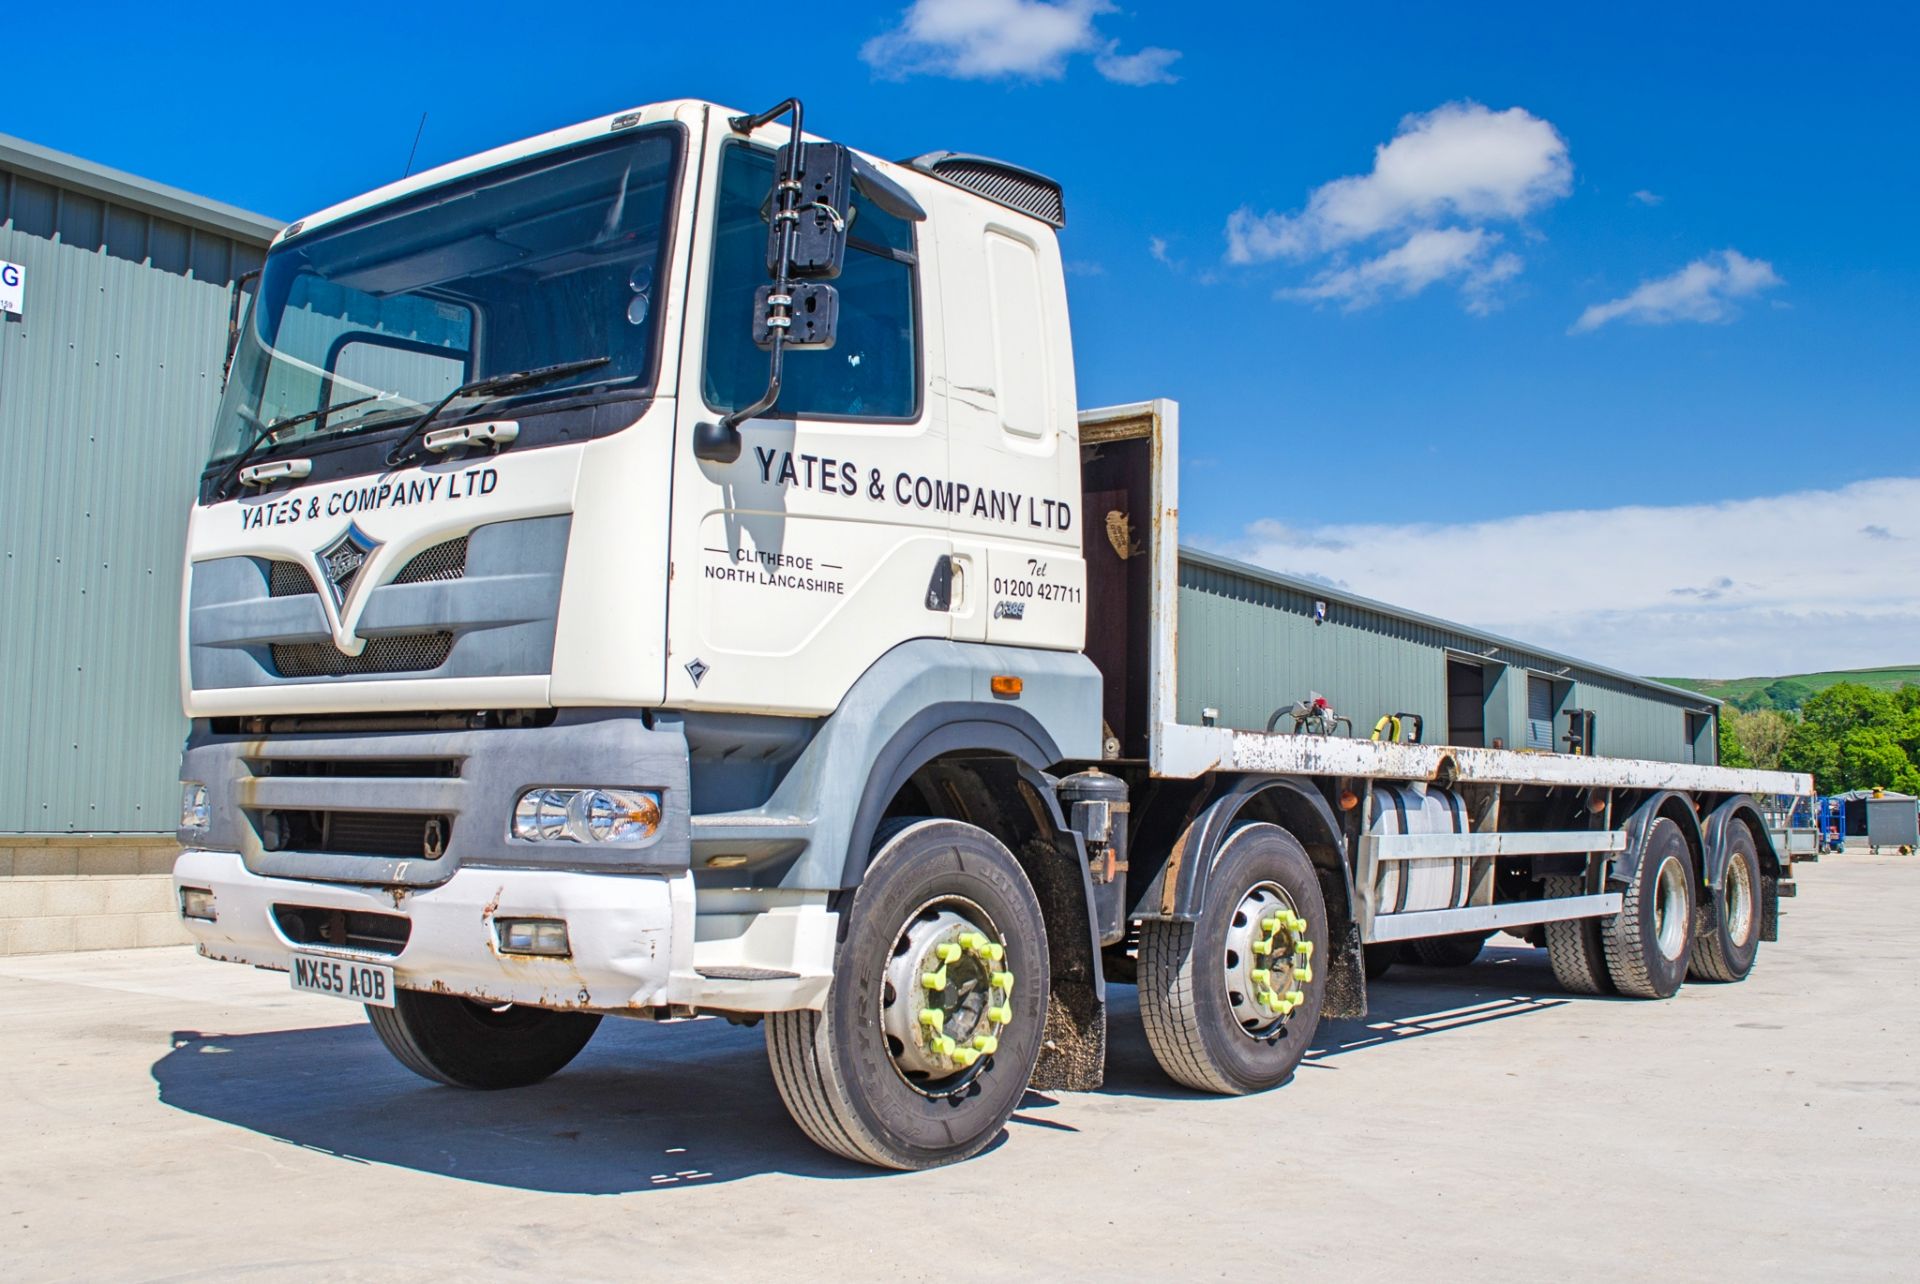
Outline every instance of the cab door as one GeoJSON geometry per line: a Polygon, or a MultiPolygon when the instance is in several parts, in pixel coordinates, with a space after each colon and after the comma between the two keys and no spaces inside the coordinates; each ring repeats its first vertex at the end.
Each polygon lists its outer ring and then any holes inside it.
{"type": "Polygon", "coordinates": [[[830,350],[788,350],[782,393],[772,413],[742,424],[742,453],[731,464],[702,461],[692,451],[695,427],[758,399],[767,384],[768,356],[753,341],[753,292],[768,282],[766,209],[782,129],[762,128],[749,143],[715,126],[704,153],[699,216],[690,250],[687,317],[676,423],[666,689],[670,706],[827,713],[868,666],[902,640],[948,637],[949,520],[945,408],[933,393],[926,354],[938,351],[938,284],[922,269],[931,227],[891,217],[855,194],[847,213],[850,243],[840,278],[838,339],[830,350]]]}

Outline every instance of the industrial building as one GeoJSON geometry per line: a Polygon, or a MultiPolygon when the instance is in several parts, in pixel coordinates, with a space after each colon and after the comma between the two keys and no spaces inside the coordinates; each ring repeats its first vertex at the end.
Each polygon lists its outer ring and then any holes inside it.
{"type": "MultiPolygon", "coordinates": [[[[1370,736],[1382,715],[1414,714],[1421,738],[1432,743],[1718,764],[1718,700],[1352,594],[1340,589],[1183,547],[1180,554],[1178,677],[1179,722],[1263,730],[1273,713],[1313,693],[1324,695],[1335,712],[1352,720],[1352,734],[1370,736]]],[[[1402,739],[1415,735],[1411,720],[1403,719],[1402,739]]],[[[1283,715],[1275,729],[1293,730],[1292,720],[1283,715]]]]}
{"type": "Polygon", "coordinates": [[[0,650],[0,954],[182,941],[167,882],[178,815],[177,762],[186,726],[179,703],[177,630],[185,524],[220,390],[232,300],[240,278],[258,266],[280,223],[0,134],[0,650]]]}

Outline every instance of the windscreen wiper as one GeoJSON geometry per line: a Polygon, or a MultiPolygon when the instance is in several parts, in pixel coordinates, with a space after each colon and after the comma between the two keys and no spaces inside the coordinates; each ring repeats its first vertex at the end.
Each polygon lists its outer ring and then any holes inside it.
{"type": "Polygon", "coordinates": [[[404,452],[452,402],[463,397],[492,396],[548,382],[609,363],[610,356],[601,356],[481,378],[456,387],[417,418],[387,454],[388,467],[399,467],[404,461],[404,452]]]}
{"type": "Polygon", "coordinates": [[[245,464],[260,448],[283,430],[379,399],[387,394],[379,393],[342,403],[320,407],[312,411],[280,419],[263,427],[256,437],[237,455],[214,489],[215,500],[224,496],[227,488],[245,464]]]}

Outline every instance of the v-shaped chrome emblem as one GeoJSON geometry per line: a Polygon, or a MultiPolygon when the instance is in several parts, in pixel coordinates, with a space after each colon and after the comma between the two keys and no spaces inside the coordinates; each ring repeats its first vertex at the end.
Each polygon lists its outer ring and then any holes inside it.
{"type": "Polygon", "coordinates": [[[314,569],[325,588],[323,606],[327,607],[328,622],[337,649],[349,656],[361,654],[366,644],[354,631],[364,594],[358,592],[367,565],[383,546],[353,523],[337,537],[314,554],[314,569]]]}

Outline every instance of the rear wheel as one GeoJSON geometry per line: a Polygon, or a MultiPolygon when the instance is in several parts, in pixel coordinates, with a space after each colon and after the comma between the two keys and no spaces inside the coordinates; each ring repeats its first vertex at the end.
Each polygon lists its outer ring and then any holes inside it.
{"type": "Polygon", "coordinates": [[[493,1006],[452,995],[403,990],[396,992],[394,1008],[367,1006],[366,1010],[376,1035],[397,1060],[418,1075],[451,1086],[475,1089],[500,1089],[527,1086],[544,1080],[563,1068],[585,1047],[602,1019],[598,1014],[554,1011],[517,1005],[493,1006]]]}
{"type": "Polygon", "coordinates": [[[1413,953],[1423,966],[1448,968],[1468,966],[1477,960],[1492,932],[1478,932],[1419,939],[1411,942],[1413,953]]]}
{"type": "MultiPolygon", "coordinates": [[[[1545,942],[1550,964],[1556,979],[1563,988],[1572,993],[1588,995],[1609,995],[1615,992],[1608,969],[1601,931],[1601,920],[1595,917],[1550,922],[1544,925],[1545,942]]],[[[1544,896],[1553,899],[1570,898],[1585,894],[1585,879],[1579,875],[1554,875],[1543,879],[1544,896]]]]}
{"type": "Polygon", "coordinates": [[[1678,825],[1664,816],[1652,822],[1633,882],[1626,891],[1621,912],[1602,923],[1601,934],[1610,978],[1621,995],[1666,999],[1676,992],[1686,977],[1692,937],[1695,878],[1691,851],[1678,825]]]}
{"type": "Polygon", "coordinates": [[[922,819],[887,828],[856,896],[823,1010],[772,1013],[767,1020],[767,1049],[777,1087],[794,1121],[818,1145],[851,1160],[894,1169],[925,1169],[971,1157],[998,1136],[1027,1088],[1039,1052],[1050,985],[1047,940],[1040,905],[1025,873],[1005,846],[980,828],[953,821],[922,819]]]}
{"type": "Polygon", "coordinates": [[[1329,939],[1326,913],[1317,876],[1303,847],[1290,833],[1272,824],[1247,824],[1232,832],[1213,860],[1198,920],[1190,923],[1149,922],[1142,925],[1138,981],[1142,1016],[1152,1050],[1164,1070],[1179,1082],[1201,1091],[1241,1094],[1277,1086],[1292,1074],[1314,1036],[1322,1005],[1325,981],[1313,959],[1317,945],[1329,939]]]}
{"type": "Polygon", "coordinates": [[[1695,911],[1693,947],[1687,974],[1694,979],[1724,982],[1742,981],[1751,970],[1757,956],[1762,912],[1762,876],[1756,847],[1750,829],[1736,822],[1729,830],[1727,867],[1717,894],[1710,888],[1695,911]]]}

